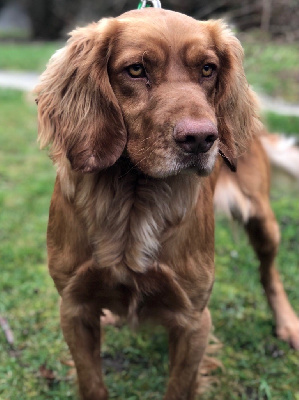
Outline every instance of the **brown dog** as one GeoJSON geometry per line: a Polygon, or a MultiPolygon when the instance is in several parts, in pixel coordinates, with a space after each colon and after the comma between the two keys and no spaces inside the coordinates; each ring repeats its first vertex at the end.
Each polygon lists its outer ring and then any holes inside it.
{"type": "Polygon", "coordinates": [[[195,396],[197,371],[205,350],[211,323],[207,305],[214,281],[214,234],[213,193],[221,165],[219,152],[231,168],[235,170],[235,159],[248,148],[248,154],[240,158],[238,175],[234,176],[234,185],[244,194],[254,186],[255,200],[244,222],[261,262],[262,279],[271,305],[276,313],[280,335],[291,342],[295,337],[288,319],[292,312],[285,296],[273,263],[278,241],[278,230],[270,208],[258,208],[268,202],[268,167],[257,135],[262,129],[256,113],[255,100],[244,75],[242,64],[242,49],[238,41],[223,23],[218,21],[200,22],[178,13],[154,9],[131,11],[115,19],[105,19],[73,32],[68,45],[53,56],[38,85],[39,135],[42,147],[51,143],[51,156],[57,167],[57,178],[51,204],[48,231],[48,248],[50,273],[61,296],[61,325],[76,365],[81,397],[85,400],[101,400],[109,398],[102,379],[100,352],[100,315],[104,308],[135,322],[151,319],[166,326],[169,332],[170,360],[170,377],[164,400],[191,400],[195,396]],[[260,175],[257,184],[252,172],[258,170],[260,175]],[[249,167],[253,178],[247,180],[249,167]]]}

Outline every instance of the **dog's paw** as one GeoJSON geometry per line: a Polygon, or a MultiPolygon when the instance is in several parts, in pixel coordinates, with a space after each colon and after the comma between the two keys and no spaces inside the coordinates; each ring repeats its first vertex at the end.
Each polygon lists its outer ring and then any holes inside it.
{"type": "Polygon", "coordinates": [[[294,314],[292,318],[288,318],[288,321],[282,324],[277,325],[276,333],[279,338],[286,342],[293,348],[297,350],[299,350],[299,321],[298,317],[294,314]]]}

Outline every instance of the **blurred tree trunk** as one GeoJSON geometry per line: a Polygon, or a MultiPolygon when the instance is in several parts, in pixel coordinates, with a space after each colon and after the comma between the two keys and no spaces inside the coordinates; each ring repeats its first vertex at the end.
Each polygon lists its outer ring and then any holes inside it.
{"type": "Polygon", "coordinates": [[[40,39],[55,40],[61,37],[62,32],[67,24],[72,21],[79,9],[81,2],[80,0],[24,0],[26,8],[32,23],[32,35],[33,39],[40,39]]]}
{"type": "Polygon", "coordinates": [[[263,0],[262,5],[261,25],[261,29],[266,32],[268,32],[270,27],[270,22],[272,10],[272,0],[263,0]]]}

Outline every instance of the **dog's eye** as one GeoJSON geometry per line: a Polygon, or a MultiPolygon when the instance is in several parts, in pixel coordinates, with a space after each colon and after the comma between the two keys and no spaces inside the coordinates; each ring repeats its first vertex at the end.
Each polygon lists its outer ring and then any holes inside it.
{"type": "Polygon", "coordinates": [[[139,78],[144,77],[146,76],[144,67],[140,64],[133,64],[127,68],[127,70],[129,74],[132,78],[139,78]]]}
{"type": "Polygon", "coordinates": [[[215,71],[215,66],[211,64],[206,64],[202,69],[202,76],[204,77],[208,77],[212,76],[214,69],[215,71]]]}

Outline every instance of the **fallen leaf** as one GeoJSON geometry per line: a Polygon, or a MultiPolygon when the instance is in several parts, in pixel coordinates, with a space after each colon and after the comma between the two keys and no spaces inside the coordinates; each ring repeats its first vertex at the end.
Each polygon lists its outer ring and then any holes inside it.
{"type": "Polygon", "coordinates": [[[54,380],[56,378],[53,370],[47,368],[45,364],[44,364],[40,366],[39,369],[40,376],[48,380],[54,380]]]}

